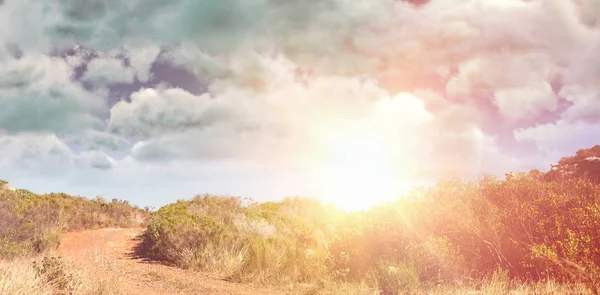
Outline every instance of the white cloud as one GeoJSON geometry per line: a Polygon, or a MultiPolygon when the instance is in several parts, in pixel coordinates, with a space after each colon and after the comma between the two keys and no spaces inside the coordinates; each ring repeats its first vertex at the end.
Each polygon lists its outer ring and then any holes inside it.
{"type": "Polygon", "coordinates": [[[230,120],[235,118],[237,110],[235,104],[231,106],[231,102],[224,99],[215,99],[208,94],[195,96],[184,90],[176,88],[163,90],[143,89],[131,95],[131,102],[121,101],[111,109],[110,129],[118,133],[133,136],[150,136],[192,129],[201,129],[216,123],[221,120],[230,120]]]}
{"type": "Polygon", "coordinates": [[[10,132],[33,131],[43,131],[72,132],[78,130],[85,130],[102,124],[92,113],[101,111],[104,106],[102,99],[87,91],[78,83],[71,80],[72,70],[64,60],[43,55],[27,55],[19,59],[11,59],[0,63],[0,123],[0,128],[10,132]]]}
{"type": "Polygon", "coordinates": [[[572,84],[563,86],[559,94],[572,104],[572,105],[561,114],[561,118],[566,121],[572,122],[581,121],[589,121],[593,122],[598,120],[600,117],[600,87],[596,84],[590,84],[587,83],[583,84],[572,84]]]}
{"type": "Polygon", "coordinates": [[[209,161],[222,160],[254,161],[286,170],[280,165],[300,167],[318,166],[329,137],[346,132],[354,133],[367,128],[371,134],[376,134],[399,167],[406,167],[404,172],[427,177],[455,176],[463,174],[474,175],[484,172],[498,172],[501,168],[514,167],[514,160],[502,155],[493,138],[483,133],[473,124],[478,114],[473,109],[462,107],[448,108],[443,112],[434,114],[427,110],[424,101],[419,97],[406,93],[392,95],[372,80],[352,78],[317,76],[298,78],[294,69],[287,60],[260,57],[254,61],[237,61],[240,73],[214,83],[207,94],[196,96],[180,89],[145,89],[133,94],[130,102],[123,101],[112,108],[110,126],[111,131],[130,136],[141,136],[145,138],[135,144],[131,151],[134,159],[144,162],[157,160],[168,161],[183,159],[209,161]],[[251,66],[252,71],[240,70],[251,66]]]}
{"type": "Polygon", "coordinates": [[[0,150],[2,150],[2,157],[0,157],[0,166],[4,169],[18,169],[48,176],[53,175],[58,175],[66,173],[73,162],[73,156],[70,149],[53,134],[31,134],[27,133],[18,135],[0,135],[0,150]]]}
{"type": "Polygon", "coordinates": [[[113,167],[114,160],[110,158],[107,154],[99,151],[90,151],[82,153],[76,157],[75,162],[75,167],[86,169],[86,168],[99,169],[105,170],[113,167]]]}
{"type": "Polygon", "coordinates": [[[508,119],[514,120],[534,118],[544,111],[555,111],[557,107],[557,102],[558,100],[551,87],[547,82],[540,82],[536,84],[530,84],[524,87],[501,89],[496,91],[495,96],[495,102],[503,115],[508,119]]]}
{"type": "Polygon", "coordinates": [[[134,69],[124,66],[123,61],[117,58],[105,57],[107,58],[96,58],[90,61],[87,65],[87,69],[81,79],[84,81],[100,85],[116,83],[134,83],[135,75],[134,69]]]}
{"type": "Polygon", "coordinates": [[[507,52],[499,54],[495,53],[487,54],[461,63],[458,74],[448,82],[447,89],[450,96],[464,99],[472,97],[483,96],[487,94],[492,94],[494,103],[505,117],[510,120],[530,119],[536,117],[544,111],[552,111],[556,109],[558,100],[549,83],[554,80],[558,72],[558,68],[547,55],[539,52],[533,52],[525,54],[507,52]]]}
{"type": "Polygon", "coordinates": [[[600,1],[596,0],[581,0],[583,1],[578,1],[580,6],[579,7],[579,12],[581,16],[583,22],[587,25],[593,26],[597,26],[600,19],[600,1]]]}
{"type": "Polygon", "coordinates": [[[150,79],[151,75],[151,66],[158,56],[160,52],[160,48],[157,46],[150,47],[145,47],[140,49],[136,48],[134,49],[130,49],[129,59],[130,59],[131,66],[135,69],[137,77],[140,82],[146,82],[150,79]]]}
{"type": "MultiPolygon", "coordinates": [[[[237,181],[249,175],[289,172],[300,180],[323,153],[324,141],[339,134],[366,133],[382,141],[396,164],[417,175],[433,178],[452,175],[474,175],[480,172],[500,173],[530,163],[506,154],[494,131],[480,123],[494,117],[496,111],[477,108],[494,104],[500,116],[497,125],[520,126],[562,109],[565,99],[573,104],[562,115],[561,121],[515,130],[514,135],[518,141],[533,140],[542,151],[559,150],[592,143],[583,137],[595,135],[592,126],[579,121],[595,122],[598,112],[600,71],[597,65],[598,31],[596,27],[598,1],[434,0],[418,9],[406,1],[359,1],[329,0],[316,2],[252,0],[201,1],[183,0],[168,2],[134,0],[108,4],[104,1],[28,1],[6,0],[0,10],[0,123],[3,146],[8,152],[0,156],[2,166],[36,170],[34,163],[62,171],[71,169],[88,171],[72,177],[75,184],[105,175],[107,184],[130,178],[142,185],[165,175],[155,171],[177,163],[194,162],[186,167],[201,166],[226,178],[227,171],[238,170],[237,181]],[[163,60],[192,71],[209,89],[199,96],[183,89],[155,86],[134,92],[130,100],[113,104],[105,84],[124,83],[129,92],[139,82],[154,81],[152,67],[159,55],[163,60]],[[96,93],[86,91],[73,73],[91,59],[81,80],[98,85],[96,93]],[[4,45],[9,43],[23,52],[23,58],[14,58],[4,45]],[[69,49],[76,54],[63,59],[47,55],[69,49]],[[558,96],[551,89],[558,81],[565,84],[558,96]],[[570,141],[561,141],[555,134],[568,137],[570,141]],[[232,161],[250,166],[224,164],[232,161]]],[[[224,184],[229,180],[211,180],[214,188],[224,184]]],[[[168,179],[174,184],[181,175],[168,179]]]]}
{"type": "Polygon", "coordinates": [[[2,151],[2,157],[0,157],[0,168],[8,170],[15,170],[16,173],[22,173],[32,175],[40,174],[47,176],[65,177],[70,175],[74,172],[73,169],[108,169],[112,168],[115,161],[108,155],[100,151],[85,151],[78,154],[72,151],[68,145],[55,135],[50,133],[22,133],[18,135],[0,135],[0,148],[2,151]]]}
{"type": "Polygon", "coordinates": [[[70,135],[63,136],[63,140],[66,144],[79,146],[82,150],[91,150],[93,151],[100,150],[116,152],[120,152],[127,151],[131,146],[130,140],[112,133],[94,130],[89,130],[82,133],[78,133],[70,135]]]}

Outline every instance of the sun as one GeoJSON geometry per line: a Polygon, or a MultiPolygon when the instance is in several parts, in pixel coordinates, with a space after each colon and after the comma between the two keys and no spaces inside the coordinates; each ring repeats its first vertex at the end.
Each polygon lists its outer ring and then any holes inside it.
{"type": "Polygon", "coordinates": [[[327,203],[333,203],[337,208],[347,211],[355,211],[367,209],[372,206],[399,197],[406,189],[399,176],[389,149],[385,143],[385,139],[365,130],[338,130],[329,134],[328,138],[324,142],[324,152],[321,159],[319,175],[321,186],[321,193],[323,201],[327,203]]]}

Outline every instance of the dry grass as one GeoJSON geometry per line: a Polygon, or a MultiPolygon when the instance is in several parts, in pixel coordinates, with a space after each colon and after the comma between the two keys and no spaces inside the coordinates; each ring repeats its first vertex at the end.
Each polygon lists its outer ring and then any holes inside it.
{"type": "Polygon", "coordinates": [[[14,260],[9,262],[5,261],[0,261],[0,294],[29,295],[53,295],[53,290],[52,286],[48,284],[41,279],[36,277],[36,274],[31,265],[32,260],[14,260]]]}
{"type": "Polygon", "coordinates": [[[549,295],[568,294],[593,294],[584,285],[576,284],[560,284],[553,281],[530,283],[516,283],[492,281],[485,281],[479,286],[464,287],[456,286],[445,286],[435,287],[429,290],[420,290],[411,294],[436,295],[448,294],[465,295],[541,295],[545,294],[549,295]]]}
{"type": "Polygon", "coordinates": [[[421,295],[564,295],[583,295],[592,294],[584,285],[578,284],[560,284],[553,281],[549,281],[533,283],[516,283],[508,281],[501,281],[488,280],[469,286],[451,285],[445,285],[426,288],[421,288],[410,290],[399,291],[398,293],[380,293],[376,288],[370,287],[366,284],[334,283],[327,283],[320,286],[316,285],[297,287],[297,292],[290,292],[291,294],[314,295],[372,295],[377,295],[381,294],[390,295],[400,294],[421,295]]]}
{"type": "Polygon", "coordinates": [[[340,294],[349,295],[378,295],[381,293],[375,288],[371,287],[365,283],[353,283],[331,282],[322,282],[324,283],[300,287],[298,287],[299,291],[295,294],[310,295],[342,295],[340,294]]]}
{"type": "MultiPolygon", "coordinates": [[[[463,295],[514,295],[571,294],[592,294],[584,285],[574,284],[561,284],[551,281],[532,283],[517,283],[501,276],[497,276],[469,285],[449,284],[435,287],[401,291],[397,294],[434,295],[450,294],[463,295]]],[[[0,261],[0,294],[23,295],[51,295],[60,294],[53,285],[37,277],[32,265],[34,258],[8,261],[0,261]]],[[[73,275],[71,295],[115,295],[124,294],[120,285],[120,280],[113,271],[106,271],[106,266],[104,262],[99,260],[91,264],[82,265],[77,262],[66,260],[65,265],[68,273],[73,275]]],[[[353,283],[322,282],[317,284],[298,284],[289,288],[287,294],[310,295],[332,295],[337,294],[360,295],[373,295],[380,294],[378,290],[365,283],[353,283]]]]}
{"type": "Polygon", "coordinates": [[[112,271],[107,271],[106,266],[102,266],[100,260],[91,265],[85,265],[72,261],[67,261],[67,263],[74,271],[77,282],[77,287],[74,295],[80,294],[91,295],[125,295],[121,286],[121,279],[117,276],[118,272],[112,271]]]}
{"type": "Polygon", "coordinates": [[[38,276],[32,265],[34,261],[38,261],[42,258],[36,259],[19,259],[8,261],[0,261],[0,294],[23,295],[55,295],[59,294],[82,295],[116,295],[125,294],[121,291],[119,278],[112,272],[108,272],[104,270],[98,265],[86,265],[73,261],[64,261],[65,271],[69,278],[68,290],[62,290],[55,284],[46,280],[43,276],[38,276]]]}
{"type": "Polygon", "coordinates": [[[484,279],[461,282],[457,281],[443,284],[413,285],[400,290],[396,290],[391,292],[380,292],[378,287],[373,287],[372,283],[365,282],[359,283],[325,282],[327,281],[316,284],[295,285],[295,291],[290,294],[312,295],[347,295],[394,295],[398,294],[415,295],[564,295],[581,295],[594,294],[583,284],[578,284],[572,283],[562,284],[555,281],[549,280],[533,282],[521,282],[511,279],[508,275],[506,271],[498,270],[488,277],[484,279]]]}

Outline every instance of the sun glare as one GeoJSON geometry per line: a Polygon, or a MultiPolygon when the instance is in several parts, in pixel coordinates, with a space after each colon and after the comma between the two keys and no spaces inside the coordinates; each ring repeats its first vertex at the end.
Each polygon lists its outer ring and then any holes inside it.
{"type": "Polygon", "coordinates": [[[337,208],[348,211],[356,211],[366,209],[376,204],[398,197],[405,189],[398,178],[396,169],[382,140],[373,135],[366,132],[349,133],[338,132],[326,141],[326,152],[321,164],[322,199],[328,203],[333,203],[337,208]]]}

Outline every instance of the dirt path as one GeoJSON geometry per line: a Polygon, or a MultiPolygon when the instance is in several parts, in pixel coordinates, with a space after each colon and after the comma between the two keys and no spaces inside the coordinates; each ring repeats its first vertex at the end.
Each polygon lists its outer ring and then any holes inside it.
{"type": "Polygon", "coordinates": [[[142,228],[134,229],[104,229],[71,233],[66,234],[61,245],[58,250],[63,257],[82,263],[89,263],[95,267],[99,267],[101,271],[117,277],[121,287],[125,294],[159,295],[190,294],[237,294],[262,295],[279,294],[283,292],[227,282],[201,273],[188,271],[151,262],[135,257],[133,251],[139,242],[136,237],[142,232],[142,228]]]}

